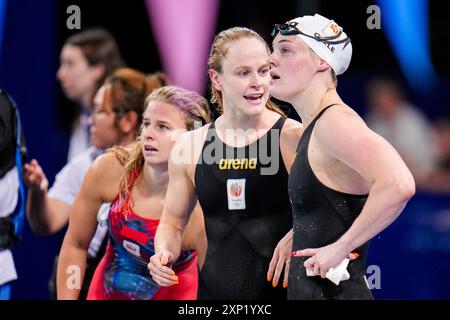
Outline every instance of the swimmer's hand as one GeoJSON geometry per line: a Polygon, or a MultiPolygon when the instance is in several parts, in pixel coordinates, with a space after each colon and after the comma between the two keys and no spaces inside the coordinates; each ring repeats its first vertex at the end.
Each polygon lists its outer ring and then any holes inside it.
{"type": "Polygon", "coordinates": [[[346,258],[350,260],[354,260],[358,258],[359,254],[355,252],[348,253],[346,249],[337,242],[328,245],[320,248],[311,248],[292,252],[292,257],[309,257],[304,263],[304,268],[312,270],[314,275],[319,275],[323,278],[325,278],[327,273],[330,268],[334,268],[338,265],[346,258]]]}
{"type": "Polygon", "coordinates": [[[293,232],[292,229],[279,241],[274,251],[273,256],[270,262],[268,271],[267,276],[267,281],[272,281],[272,286],[275,287],[278,285],[281,273],[284,268],[283,288],[286,288],[288,284],[288,279],[290,263],[292,248],[293,232]]]}
{"type": "Polygon", "coordinates": [[[148,266],[148,268],[153,279],[157,284],[163,287],[171,286],[179,283],[178,277],[174,274],[176,273],[172,270],[172,265],[174,261],[174,256],[170,251],[162,250],[151,257],[148,266]]]}

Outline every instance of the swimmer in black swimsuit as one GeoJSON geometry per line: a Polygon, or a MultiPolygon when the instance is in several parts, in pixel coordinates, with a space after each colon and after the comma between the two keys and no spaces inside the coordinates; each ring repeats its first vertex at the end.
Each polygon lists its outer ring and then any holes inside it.
{"type": "MultiPolygon", "coordinates": [[[[269,263],[277,243],[292,227],[292,214],[287,189],[288,174],[283,163],[274,175],[261,175],[261,168],[266,167],[258,156],[253,157],[250,150],[253,145],[258,149],[265,148],[272,138],[281,131],[286,118],[280,117],[269,132],[249,146],[234,148],[223,143],[217,135],[214,122],[210,127],[203,149],[203,154],[213,145],[215,150],[223,150],[223,155],[231,155],[221,159],[218,163],[210,165],[203,160],[198,162],[195,173],[195,182],[198,199],[203,210],[208,241],[207,258],[200,275],[199,288],[199,299],[279,299],[286,298],[286,290],[274,290],[271,284],[264,280],[268,271],[269,263]],[[245,205],[235,208],[230,208],[229,200],[234,189],[245,199],[245,205]],[[244,157],[238,158],[238,151],[244,152],[244,157]],[[240,160],[237,165],[235,159],[240,160]]],[[[278,147],[270,152],[276,153],[277,159],[282,158],[278,147]]],[[[235,206],[239,206],[238,195],[235,206]]]]}
{"type": "Polygon", "coordinates": [[[369,129],[358,115],[341,100],[336,90],[337,83],[336,76],[343,73],[350,63],[352,48],[350,40],[340,27],[333,21],[316,14],[295,19],[285,24],[275,24],[273,46],[274,50],[270,58],[273,86],[271,92],[273,96],[292,104],[301,118],[305,127],[289,177],[289,190],[293,211],[293,256],[290,269],[288,292],[288,299],[372,299],[371,293],[364,279],[365,264],[368,248],[368,241],[394,221],[415,192],[414,180],[406,165],[391,145],[369,129]],[[337,286],[325,278],[327,271],[341,263],[346,257],[351,259],[348,268],[350,279],[342,282],[337,286]],[[315,276],[308,277],[305,269],[310,269],[315,276]]]}
{"type": "Polygon", "coordinates": [[[211,126],[207,126],[186,135],[178,143],[178,148],[192,156],[181,164],[173,156],[169,171],[169,184],[165,208],[155,240],[156,255],[151,258],[149,269],[154,277],[168,279],[159,285],[171,285],[170,269],[164,266],[175,260],[179,253],[179,240],[190,211],[197,197],[203,211],[208,242],[207,256],[200,276],[199,299],[286,299],[287,272],[282,286],[277,287],[279,276],[284,266],[289,263],[292,246],[292,217],[287,189],[288,174],[302,130],[298,122],[286,118],[282,112],[269,102],[270,75],[268,62],[269,50],[263,39],[255,32],[245,28],[231,28],[217,35],[213,44],[209,60],[209,73],[212,84],[212,95],[222,114],[211,126]],[[272,284],[266,281],[266,275],[274,275],[272,284]]]}

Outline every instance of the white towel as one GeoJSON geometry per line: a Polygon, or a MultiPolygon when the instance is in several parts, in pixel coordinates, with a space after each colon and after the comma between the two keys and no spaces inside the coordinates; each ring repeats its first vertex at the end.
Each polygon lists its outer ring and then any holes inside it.
{"type": "MultiPolygon", "coordinates": [[[[348,273],[347,268],[348,265],[350,260],[346,257],[338,266],[329,269],[326,274],[326,278],[333,282],[336,285],[340,285],[338,284],[342,281],[348,280],[350,278],[350,274],[348,273]]],[[[309,268],[306,268],[306,272],[307,276],[318,276],[321,274],[315,274],[313,269],[309,268]]]]}

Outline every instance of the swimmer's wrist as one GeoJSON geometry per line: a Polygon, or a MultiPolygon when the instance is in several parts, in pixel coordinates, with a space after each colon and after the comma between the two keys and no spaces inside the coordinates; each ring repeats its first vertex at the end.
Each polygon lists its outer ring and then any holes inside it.
{"type": "Polygon", "coordinates": [[[344,234],[340,239],[336,241],[336,243],[344,252],[349,253],[353,251],[354,247],[352,242],[348,239],[347,239],[344,234]]]}

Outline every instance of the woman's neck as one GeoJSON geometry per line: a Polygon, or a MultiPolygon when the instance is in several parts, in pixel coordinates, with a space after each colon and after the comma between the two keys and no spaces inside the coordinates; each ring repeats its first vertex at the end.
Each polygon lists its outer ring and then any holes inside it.
{"type": "Polygon", "coordinates": [[[239,129],[243,130],[256,129],[264,129],[267,125],[267,114],[271,112],[266,107],[259,115],[251,115],[251,116],[244,114],[235,108],[233,107],[228,107],[224,106],[224,112],[216,121],[216,128],[223,130],[230,129],[235,130],[239,129]]]}
{"type": "Polygon", "coordinates": [[[167,188],[169,179],[168,168],[168,164],[160,165],[149,165],[144,163],[142,182],[140,188],[143,195],[148,196],[152,195],[153,196],[157,194],[161,194],[165,195],[167,188]]]}
{"type": "Polygon", "coordinates": [[[328,87],[323,85],[317,85],[313,82],[310,87],[306,90],[299,94],[297,98],[292,102],[294,108],[301,118],[302,122],[305,127],[309,125],[317,116],[323,109],[332,104],[343,104],[343,102],[339,96],[337,92],[335,87],[328,87]]]}
{"type": "Polygon", "coordinates": [[[92,90],[87,91],[81,98],[79,101],[79,103],[82,109],[90,114],[91,110],[92,102],[93,97],[96,91],[95,87],[94,89],[93,87],[92,90]]]}
{"type": "Polygon", "coordinates": [[[225,109],[224,113],[216,120],[215,125],[221,140],[227,144],[236,147],[242,147],[250,144],[257,140],[273,126],[275,119],[279,117],[273,112],[265,108],[260,114],[251,116],[245,115],[238,111],[232,108],[225,109]]]}

